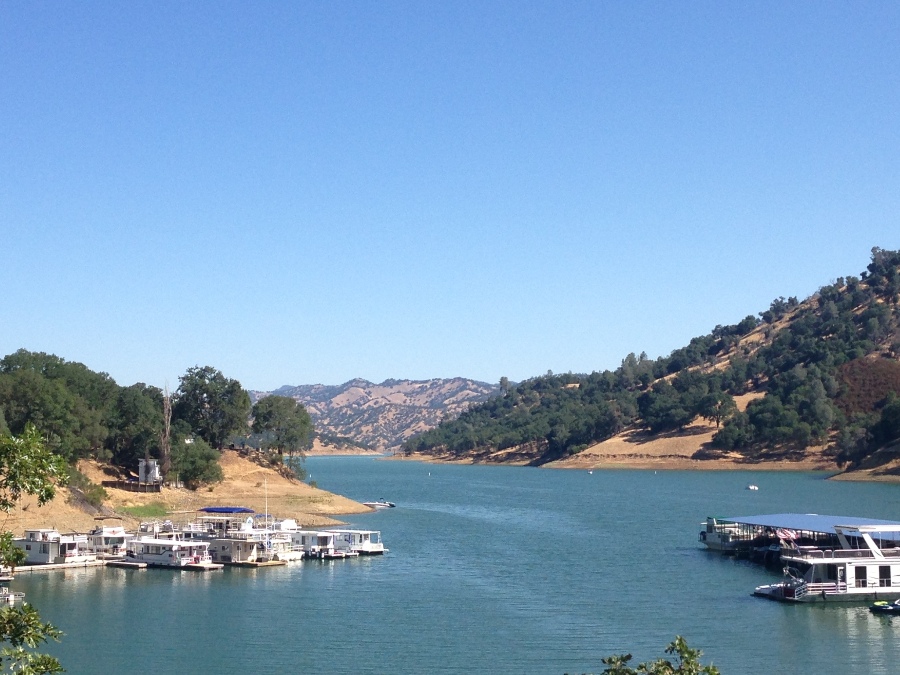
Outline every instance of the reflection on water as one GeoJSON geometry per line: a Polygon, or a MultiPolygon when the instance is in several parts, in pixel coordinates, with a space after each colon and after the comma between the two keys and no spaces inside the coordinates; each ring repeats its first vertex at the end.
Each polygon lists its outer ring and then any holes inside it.
{"type": "Polygon", "coordinates": [[[309,669],[332,673],[535,673],[600,672],[602,656],[631,651],[639,661],[658,657],[677,633],[683,635],[726,673],[765,672],[888,673],[900,659],[897,619],[872,616],[864,606],[788,606],[751,597],[752,589],[772,577],[765,569],[707,553],[696,540],[704,517],[790,511],[896,518],[900,515],[900,491],[894,486],[824,482],[818,474],[647,472],[574,472],[475,466],[438,466],[355,458],[312,458],[306,463],[321,487],[361,500],[385,497],[399,507],[353,516],[351,525],[382,530],[389,553],[383,557],[309,562],[284,567],[199,573],[158,570],[79,569],[60,574],[21,575],[13,585],[66,633],[63,643],[51,647],[71,673],[150,672],[151,666],[178,663],[179,670],[201,672],[296,672],[309,669]],[[97,650],[98,642],[120,646],[120,650],[97,650]],[[748,481],[761,486],[758,492],[744,490],[748,481]]]}

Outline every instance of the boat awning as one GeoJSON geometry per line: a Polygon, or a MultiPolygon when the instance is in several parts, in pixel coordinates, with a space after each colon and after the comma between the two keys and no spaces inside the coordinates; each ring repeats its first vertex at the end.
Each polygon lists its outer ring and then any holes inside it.
{"type": "Polygon", "coordinates": [[[900,539],[900,522],[860,517],[810,514],[783,513],[746,516],[716,518],[717,521],[791,530],[829,534],[836,534],[835,526],[855,527],[878,526],[880,538],[900,539]],[[883,536],[889,534],[895,536],[883,536]]]}
{"type": "Polygon", "coordinates": [[[254,510],[246,507],[224,506],[213,506],[209,507],[204,507],[197,510],[201,512],[222,514],[251,513],[255,513],[254,510]]]}

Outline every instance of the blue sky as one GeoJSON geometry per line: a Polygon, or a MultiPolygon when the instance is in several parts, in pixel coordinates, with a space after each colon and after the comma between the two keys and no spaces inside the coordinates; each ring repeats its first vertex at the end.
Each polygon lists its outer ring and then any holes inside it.
{"type": "Polygon", "coordinates": [[[900,249],[900,3],[354,2],[206,2],[52,3],[0,2],[0,355],[24,347],[84,363],[125,385],[140,381],[174,389],[187,367],[210,364],[252,389],[347,380],[463,376],[488,381],[615,368],[629,352],[666,355],[696,336],[763,310],[778,296],[806,297],[835,277],[862,272],[873,246],[900,249]]]}

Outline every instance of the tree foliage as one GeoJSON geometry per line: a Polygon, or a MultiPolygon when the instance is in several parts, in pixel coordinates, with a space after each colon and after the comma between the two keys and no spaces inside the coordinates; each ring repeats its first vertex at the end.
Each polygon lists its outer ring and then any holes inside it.
{"type": "Polygon", "coordinates": [[[271,395],[260,400],[253,406],[252,413],[253,420],[252,429],[255,433],[263,435],[268,446],[276,449],[281,453],[287,452],[292,458],[295,452],[300,452],[311,447],[313,436],[313,425],[310,415],[302,404],[290,397],[271,395]]]}
{"type": "Polygon", "coordinates": [[[632,668],[629,664],[632,659],[632,654],[615,655],[601,659],[606,668],[601,672],[606,675],[719,675],[719,669],[712,665],[702,665],[699,660],[702,655],[702,650],[690,648],[683,637],[677,636],[673,642],[667,646],[665,653],[675,656],[674,660],[663,658],[639,664],[636,668],[632,668]]]}
{"type": "Polygon", "coordinates": [[[209,366],[190,368],[180,379],[180,385],[175,395],[175,401],[173,405],[173,417],[188,422],[193,432],[214,448],[221,449],[233,434],[246,431],[251,408],[249,396],[237,380],[227,378],[219,371],[209,366]]]}
{"type": "Polygon", "coordinates": [[[627,426],[641,427],[653,433],[677,432],[701,416],[717,426],[713,443],[720,448],[739,451],[751,457],[773,448],[792,451],[832,442],[839,461],[859,461],[882,445],[898,441],[889,394],[900,394],[900,366],[890,359],[900,341],[900,252],[874,248],[870,265],[860,277],[839,278],[802,303],[795,298],[777,298],[758,317],[748,316],[736,325],[717,326],[709,334],[691,339],[688,345],[655,360],[629,353],[616,370],[577,375],[544,375],[504,388],[500,396],[473,407],[459,417],[408,440],[403,448],[409,452],[462,454],[485,453],[518,447],[531,449],[535,465],[563,457],[616,434],[627,426]],[[740,413],[734,398],[752,390],[765,393],[740,413]]]}
{"type": "MultiPolygon", "coordinates": [[[[56,485],[65,482],[65,463],[45,447],[36,428],[29,424],[22,436],[0,436],[0,505],[8,513],[25,494],[37,497],[40,505],[54,498],[56,485]]],[[[5,607],[0,610],[0,640],[3,644],[0,654],[0,668],[8,672],[29,675],[64,672],[58,659],[32,651],[50,639],[58,640],[62,633],[49,623],[43,623],[36,609],[29,604],[19,607],[5,607]]],[[[24,551],[12,545],[12,533],[4,532],[0,537],[0,564],[14,568],[24,562],[24,551]]]]}

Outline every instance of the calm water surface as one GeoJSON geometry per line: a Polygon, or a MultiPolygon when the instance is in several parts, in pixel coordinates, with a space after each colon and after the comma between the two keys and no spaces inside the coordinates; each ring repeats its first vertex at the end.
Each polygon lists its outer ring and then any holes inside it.
{"type": "Polygon", "coordinates": [[[751,597],[752,588],[775,577],[762,569],[705,552],[696,537],[706,515],[741,515],[794,511],[900,519],[900,486],[830,482],[821,474],[725,472],[559,471],[509,467],[441,466],[350,457],[323,457],[307,459],[307,470],[320,487],[362,501],[386,498],[399,507],[353,518],[352,525],[381,530],[390,552],[383,557],[326,562],[308,561],[288,567],[206,573],[101,569],[17,576],[12,585],[66,634],[62,642],[49,648],[71,673],[221,672],[426,673],[600,673],[602,656],[632,651],[637,662],[658,657],[677,633],[728,674],[755,672],[896,673],[900,657],[900,619],[872,616],[864,606],[787,606],[751,597]],[[750,482],[760,485],[758,493],[743,489],[750,482]]]}

